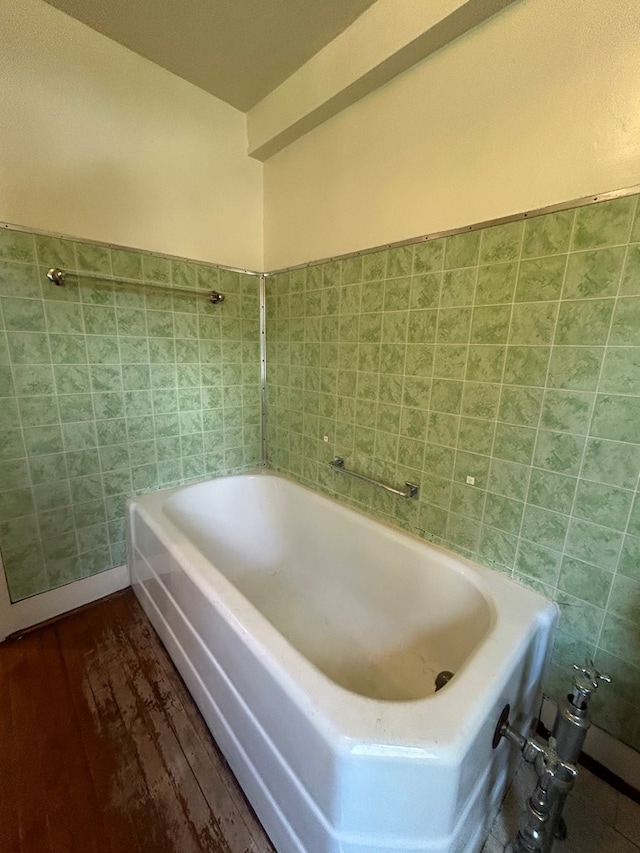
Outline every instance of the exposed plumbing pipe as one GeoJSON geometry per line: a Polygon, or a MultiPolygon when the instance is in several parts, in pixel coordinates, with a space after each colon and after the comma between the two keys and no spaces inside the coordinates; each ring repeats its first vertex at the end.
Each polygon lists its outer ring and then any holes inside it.
{"type": "Polygon", "coordinates": [[[535,788],[527,803],[521,826],[517,833],[514,848],[515,853],[550,853],[555,838],[565,834],[562,812],[564,804],[577,776],[577,764],[590,723],[587,712],[589,700],[601,681],[610,683],[611,679],[597,671],[592,660],[587,660],[585,668],[574,664],[574,692],[570,694],[559,704],[552,732],[546,745],[537,737],[524,736],[509,724],[510,705],[506,705],[501,714],[495,731],[493,743],[495,749],[504,737],[516,745],[526,761],[534,765],[537,773],[537,780],[535,788]]]}

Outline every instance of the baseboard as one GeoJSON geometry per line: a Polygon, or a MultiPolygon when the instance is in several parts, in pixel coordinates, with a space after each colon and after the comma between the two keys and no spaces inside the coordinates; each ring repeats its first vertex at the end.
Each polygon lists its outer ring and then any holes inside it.
{"type": "MultiPolygon", "coordinates": [[[[0,584],[0,642],[11,634],[55,617],[125,588],[131,584],[127,565],[122,565],[29,598],[12,604],[9,599],[5,584],[0,584]]],[[[0,575],[5,576],[1,570],[0,575]]]]}
{"type": "MultiPolygon", "coordinates": [[[[584,753],[636,791],[640,791],[640,753],[615,738],[603,730],[592,725],[588,732],[583,749],[584,753]]],[[[551,731],[556,713],[557,703],[545,696],[541,716],[542,723],[551,731]]]]}

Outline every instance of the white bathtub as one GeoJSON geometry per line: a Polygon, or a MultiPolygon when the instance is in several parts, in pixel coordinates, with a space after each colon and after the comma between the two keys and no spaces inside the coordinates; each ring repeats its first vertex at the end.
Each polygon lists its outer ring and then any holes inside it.
{"type": "Polygon", "coordinates": [[[509,701],[523,727],[537,710],[540,679],[556,617],[556,606],[498,573],[479,567],[370,519],[278,476],[260,474],[236,476],[135,498],[129,506],[130,569],[133,587],[199,706],[213,734],[279,853],[388,853],[394,851],[469,853],[479,850],[498,809],[508,773],[508,748],[492,750],[491,741],[500,711],[509,701]],[[454,671],[455,677],[436,694],[433,681],[440,670],[454,671]]]}

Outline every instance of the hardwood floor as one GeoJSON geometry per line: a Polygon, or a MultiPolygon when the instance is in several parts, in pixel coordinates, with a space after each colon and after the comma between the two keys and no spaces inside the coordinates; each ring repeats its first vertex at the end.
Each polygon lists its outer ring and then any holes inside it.
{"type": "Polygon", "coordinates": [[[0,852],[5,853],[248,853],[275,853],[273,848],[225,762],[189,694],[130,589],[110,597],[0,646],[0,852]]]}

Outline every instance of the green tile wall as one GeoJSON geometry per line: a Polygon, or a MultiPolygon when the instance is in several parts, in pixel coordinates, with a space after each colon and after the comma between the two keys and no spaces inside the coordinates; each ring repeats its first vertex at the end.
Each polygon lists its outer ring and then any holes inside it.
{"type": "Polygon", "coordinates": [[[616,682],[602,689],[594,704],[596,722],[630,745],[640,748],[640,496],[640,214],[635,196],[409,246],[291,271],[267,279],[269,458],[274,467],[373,514],[542,590],[559,603],[562,615],[548,687],[556,697],[566,692],[568,665],[590,655],[616,682]],[[404,501],[330,471],[325,465],[336,453],[344,457],[348,467],[398,486],[408,479],[421,485],[420,501],[404,501]]]}
{"type": "Polygon", "coordinates": [[[125,562],[124,502],[131,494],[185,483],[259,464],[259,325],[258,278],[186,261],[0,229],[0,547],[13,602],[125,562]],[[48,283],[45,272],[52,266],[107,275],[114,283],[69,282],[63,289],[48,283]],[[225,303],[212,307],[205,298],[179,295],[179,287],[222,290],[225,303]],[[174,292],[127,286],[114,280],[114,275],[174,286],[174,292]]]}

